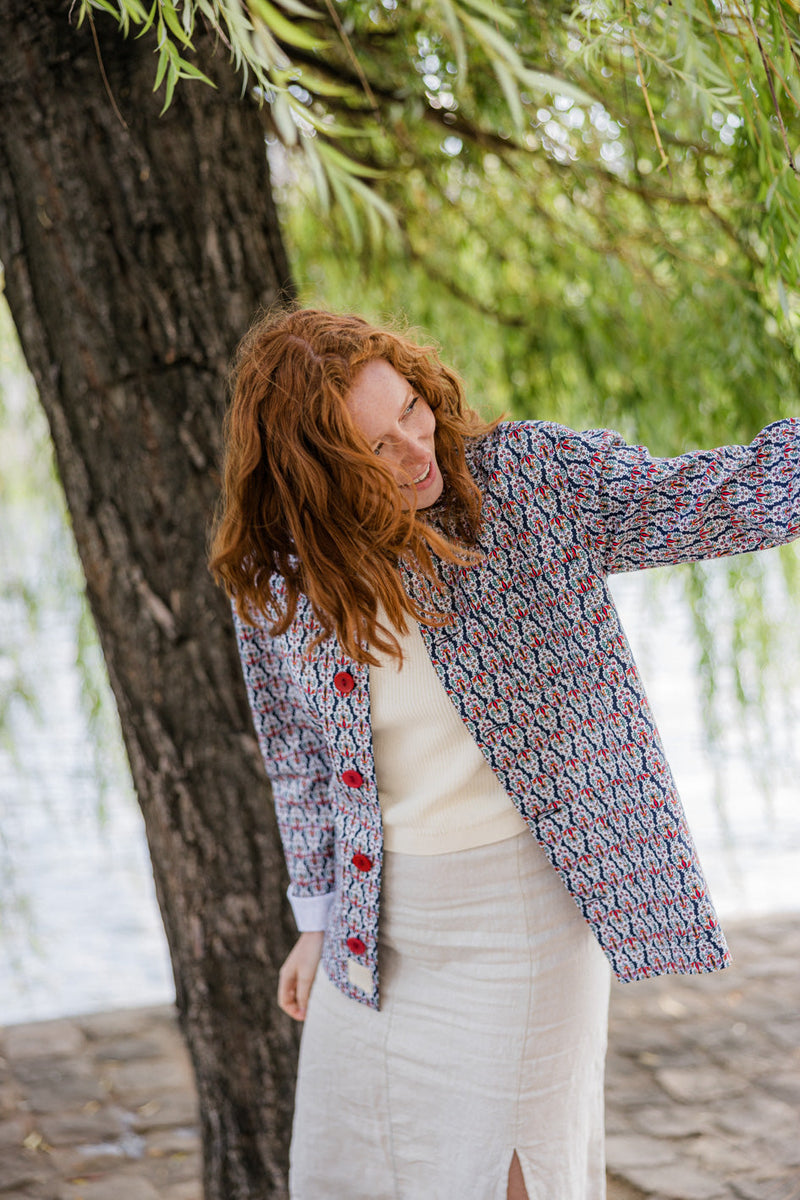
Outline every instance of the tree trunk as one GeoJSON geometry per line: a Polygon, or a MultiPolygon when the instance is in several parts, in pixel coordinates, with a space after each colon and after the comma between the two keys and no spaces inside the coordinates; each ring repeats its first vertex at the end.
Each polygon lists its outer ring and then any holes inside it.
{"type": "Polygon", "coordinates": [[[199,37],[200,65],[216,80],[216,91],[196,81],[178,86],[172,108],[160,119],[161,98],[153,96],[154,36],[124,39],[105,15],[79,30],[61,0],[0,0],[0,252],[11,309],[46,411],[147,831],[158,895],[173,963],[179,1012],[195,1067],[200,1098],[207,1200],[284,1197],[297,1034],[274,1004],[277,970],[295,934],[283,901],[284,869],[273,813],[245,699],[227,606],[204,566],[206,532],[217,489],[220,433],[229,356],[255,310],[292,286],[271,195],[260,115],[246,99],[223,51],[214,55],[207,35],[199,37]]]}

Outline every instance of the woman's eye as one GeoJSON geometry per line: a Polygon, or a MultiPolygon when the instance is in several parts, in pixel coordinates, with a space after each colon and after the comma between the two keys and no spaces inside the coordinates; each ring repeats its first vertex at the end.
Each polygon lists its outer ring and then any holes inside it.
{"type": "MultiPolygon", "coordinates": [[[[402,419],[410,415],[413,411],[420,398],[419,396],[414,396],[409,403],[402,415],[402,419]]],[[[382,442],[373,447],[373,453],[379,457],[384,447],[384,443],[382,442]]]]}

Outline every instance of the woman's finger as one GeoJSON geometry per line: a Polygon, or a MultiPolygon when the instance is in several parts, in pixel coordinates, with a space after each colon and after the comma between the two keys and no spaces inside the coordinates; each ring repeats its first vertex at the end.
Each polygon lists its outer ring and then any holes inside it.
{"type": "Polygon", "coordinates": [[[324,936],[321,932],[307,932],[302,934],[279,971],[277,1000],[279,1007],[296,1021],[305,1019],[309,995],[320,959],[324,936]]]}
{"type": "Polygon", "coordinates": [[[297,981],[296,994],[296,998],[299,1014],[298,1019],[305,1019],[309,996],[314,977],[314,973],[309,976],[299,976],[297,981]]]}
{"type": "Polygon", "coordinates": [[[297,1001],[297,971],[287,962],[279,973],[278,996],[278,1005],[285,1012],[296,1019],[297,1001]]]}

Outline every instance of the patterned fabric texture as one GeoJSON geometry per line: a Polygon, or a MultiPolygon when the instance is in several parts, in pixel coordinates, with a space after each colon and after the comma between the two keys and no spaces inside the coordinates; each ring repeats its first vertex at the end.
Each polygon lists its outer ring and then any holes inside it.
{"type": "MultiPolygon", "coordinates": [[[[591,927],[619,980],[628,981],[661,974],[711,971],[727,965],[729,956],[657,730],[606,581],[610,574],[749,551],[789,542],[800,535],[800,421],[785,419],[769,426],[750,443],[660,460],[606,429],[580,433],[544,422],[509,422],[467,446],[470,468],[483,493],[482,565],[470,568],[441,566],[445,585],[436,606],[452,620],[443,628],[420,626],[431,661],[461,718],[591,927]]],[[[242,663],[260,746],[272,786],[299,928],[326,928],[323,968],[343,995],[379,1007],[377,944],[382,856],[381,820],[370,733],[369,667],[351,661],[332,638],[307,655],[319,626],[305,601],[287,633],[273,640],[262,627],[236,621],[242,663]],[[313,912],[316,923],[303,925],[303,913],[313,912]]],[[[421,596],[419,578],[404,564],[404,581],[410,596],[421,596]]]]}

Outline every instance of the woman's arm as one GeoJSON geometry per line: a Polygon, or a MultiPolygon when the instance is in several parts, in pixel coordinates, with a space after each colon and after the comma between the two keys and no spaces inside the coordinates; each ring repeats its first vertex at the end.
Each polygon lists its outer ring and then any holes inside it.
{"type": "Polygon", "coordinates": [[[242,667],[258,740],[272,792],[290,880],[289,897],[299,931],[324,931],[334,889],[333,822],[327,794],[331,773],[325,741],[319,723],[292,676],[275,640],[262,629],[243,622],[234,611],[234,620],[242,667]]]}
{"type": "Polygon", "coordinates": [[[617,434],[603,429],[579,433],[547,423],[537,424],[543,477],[562,493],[587,533],[605,574],[740,553],[787,543],[800,536],[800,420],[788,419],[768,425],[749,445],[690,452],[674,458],[653,458],[643,446],[630,446],[617,434]]]}

